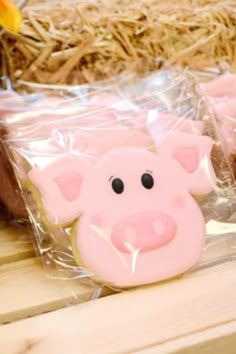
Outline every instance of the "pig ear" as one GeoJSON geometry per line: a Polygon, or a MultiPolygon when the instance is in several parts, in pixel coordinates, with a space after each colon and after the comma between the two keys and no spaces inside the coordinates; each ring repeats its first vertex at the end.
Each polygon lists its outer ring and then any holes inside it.
{"type": "Polygon", "coordinates": [[[56,160],[45,167],[38,167],[31,170],[28,175],[29,179],[33,185],[39,192],[41,196],[43,206],[48,220],[54,224],[65,224],[77,218],[81,212],[81,189],[88,170],[91,166],[90,162],[86,159],[79,156],[71,155],[67,155],[56,160]]]}
{"type": "Polygon", "coordinates": [[[182,133],[176,133],[166,138],[157,148],[160,153],[166,160],[169,159],[173,160],[184,173],[182,181],[185,183],[189,191],[194,194],[203,194],[211,192],[214,188],[216,184],[216,176],[211,161],[212,140],[209,137],[182,133]]]}

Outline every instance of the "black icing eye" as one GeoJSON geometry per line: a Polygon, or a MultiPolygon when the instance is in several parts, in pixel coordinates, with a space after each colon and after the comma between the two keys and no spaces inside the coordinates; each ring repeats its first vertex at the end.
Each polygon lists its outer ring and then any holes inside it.
{"type": "Polygon", "coordinates": [[[118,178],[114,178],[116,179],[113,179],[112,184],[112,188],[115,193],[120,194],[124,191],[124,184],[122,180],[118,178]]]}
{"type": "Polygon", "coordinates": [[[147,189],[149,189],[153,188],[154,184],[154,180],[152,175],[148,173],[144,173],[141,178],[142,185],[147,189]]]}

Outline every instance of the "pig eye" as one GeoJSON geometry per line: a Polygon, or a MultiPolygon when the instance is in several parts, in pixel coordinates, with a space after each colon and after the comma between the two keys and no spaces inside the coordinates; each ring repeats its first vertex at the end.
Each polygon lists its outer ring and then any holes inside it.
{"type": "Polygon", "coordinates": [[[115,193],[120,194],[124,191],[124,184],[122,180],[118,178],[115,178],[112,182],[112,188],[115,193]]]}
{"type": "Polygon", "coordinates": [[[149,173],[144,173],[141,178],[142,185],[147,189],[152,189],[154,185],[154,181],[153,176],[149,173]]]}

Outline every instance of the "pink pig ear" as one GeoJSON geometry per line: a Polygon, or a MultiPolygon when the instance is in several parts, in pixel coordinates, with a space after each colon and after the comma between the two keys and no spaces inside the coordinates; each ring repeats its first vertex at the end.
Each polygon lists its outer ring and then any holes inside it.
{"type": "Polygon", "coordinates": [[[28,176],[30,180],[40,193],[47,218],[52,224],[65,224],[77,218],[81,212],[81,189],[87,172],[91,165],[88,160],[79,156],[71,155],[67,155],[56,160],[45,167],[41,168],[35,168],[29,172],[28,176]]]}
{"type": "MultiPolygon", "coordinates": [[[[160,154],[167,162],[169,159],[174,160],[184,173],[182,181],[191,193],[196,194],[203,194],[211,192],[214,188],[216,184],[216,176],[211,161],[212,140],[209,137],[182,133],[176,133],[168,137],[157,147],[160,154]]],[[[170,173],[174,173],[172,170],[170,173]]]]}

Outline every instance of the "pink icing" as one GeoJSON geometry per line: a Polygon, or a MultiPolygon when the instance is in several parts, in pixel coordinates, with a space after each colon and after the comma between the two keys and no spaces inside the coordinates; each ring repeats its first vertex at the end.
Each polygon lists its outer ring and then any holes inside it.
{"type": "Polygon", "coordinates": [[[177,227],[175,221],[169,216],[165,214],[158,212],[143,212],[128,217],[115,225],[111,237],[112,241],[117,249],[123,252],[127,252],[131,253],[136,251],[143,252],[150,251],[156,249],[165,245],[172,241],[175,236],[177,227]]]}
{"type": "Polygon", "coordinates": [[[226,74],[228,75],[223,75],[201,86],[204,93],[209,97],[216,115],[217,119],[217,127],[219,130],[220,136],[228,154],[236,154],[236,114],[236,74],[226,74]]]}
{"type": "Polygon", "coordinates": [[[236,154],[236,96],[232,97],[224,97],[218,98],[212,97],[211,100],[216,115],[218,126],[223,143],[227,148],[229,153],[236,154]]]}
{"type": "Polygon", "coordinates": [[[88,132],[82,133],[80,132],[74,135],[72,141],[72,147],[74,151],[79,151],[83,153],[88,153],[93,154],[96,156],[101,156],[112,149],[126,147],[134,147],[136,146],[140,148],[142,147],[144,148],[153,146],[153,142],[149,135],[140,130],[124,127],[118,125],[111,128],[113,129],[106,129],[99,131],[95,129],[88,132]]]}
{"type": "Polygon", "coordinates": [[[236,125],[235,121],[236,117],[236,97],[224,97],[219,100],[214,98],[211,98],[214,108],[216,112],[221,118],[222,119],[227,119],[225,120],[232,118],[232,124],[236,125]]]}
{"type": "MultiPolygon", "coordinates": [[[[216,178],[211,162],[210,155],[212,144],[211,139],[207,137],[182,133],[175,133],[157,145],[157,153],[135,147],[117,148],[106,152],[97,160],[89,161],[79,155],[65,154],[44,168],[32,170],[29,174],[29,178],[41,194],[47,217],[52,223],[61,224],[79,219],[78,225],[74,231],[76,235],[74,245],[75,258],[78,252],[84,265],[98,276],[102,281],[109,282],[118,287],[135,286],[154,282],[169,278],[184,272],[197,262],[203,249],[205,237],[205,222],[200,210],[190,193],[201,194],[210,192],[214,189],[216,178]],[[84,178],[78,195],[69,192],[77,197],[71,201],[61,192],[66,188],[59,189],[55,181],[60,176],[64,176],[76,172],[84,178]],[[193,165],[186,159],[182,149],[189,149],[194,161],[193,165]],[[148,179],[155,182],[142,184],[144,173],[148,179]],[[177,189],[181,204],[175,202],[177,189]],[[180,151],[177,161],[173,156],[175,151],[180,151]],[[114,187],[114,178],[118,181],[118,189],[114,187]]],[[[78,190],[76,182],[72,187],[78,190]]]]}
{"type": "Polygon", "coordinates": [[[54,180],[55,182],[58,186],[60,190],[66,201],[71,201],[71,202],[77,199],[79,195],[82,182],[82,175],[76,172],[72,171],[71,172],[58,177],[54,180]]]}
{"type": "Polygon", "coordinates": [[[28,175],[33,184],[35,184],[39,190],[44,200],[45,208],[49,221],[54,224],[63,224],[73,220],[78,217],[80,206],[78,202],[80,198],[80,190],[77,183],[79,180],[79,187],[82,187],[82,178],[90,168],[90,163],[87,159],[80,157],[71,155],[67,155],[46,166],[45,168],[36,168],[31,170],[28,175]]]}
{"type": "Polygon", "coordinates": [[[229,153],[232,154],[236,154],[236,129],[232,129],[232,128],[223,123],[220,127],[220,133],[225,145],[226,145],[227,148],[229,153]]]}
{"type": "Polygon", "coordinates": [[[181,195],[176,195],[178,196],[173,197],[173,203],[176,207],[177,208],[184,208],[185,206],[185,202],[181,195]]]}
{"type": "Polygon", "coordinates": [[[214,97],[231,96],[235,96],[236,94],[236,74],[225,74],[227,75],[222,75],[213,80],[210,81],[205,84],[201,85],[201,87],[203,91],[207,96],[214,97]]]}
{"type": "Polygon", "coordinates": [[[192,173],[196,170],[199,165],[199,152],[197,148],[193,148],[178,146],[173,152],[173,156],[184,168],[188,173],[192,173]]]}
{"type": "Polygon", "coordinates": [[[157,141],[164,140],[166,135],[172,134],[177,131],[198,135],[202,135],[204,131],[205,125],[203,121],[195,121],[188,118],[183,118],[179,117],[169,114],[156,112],[152,120],[147,119],[147,124],[148,130],[153,138],[157,141]]]}

